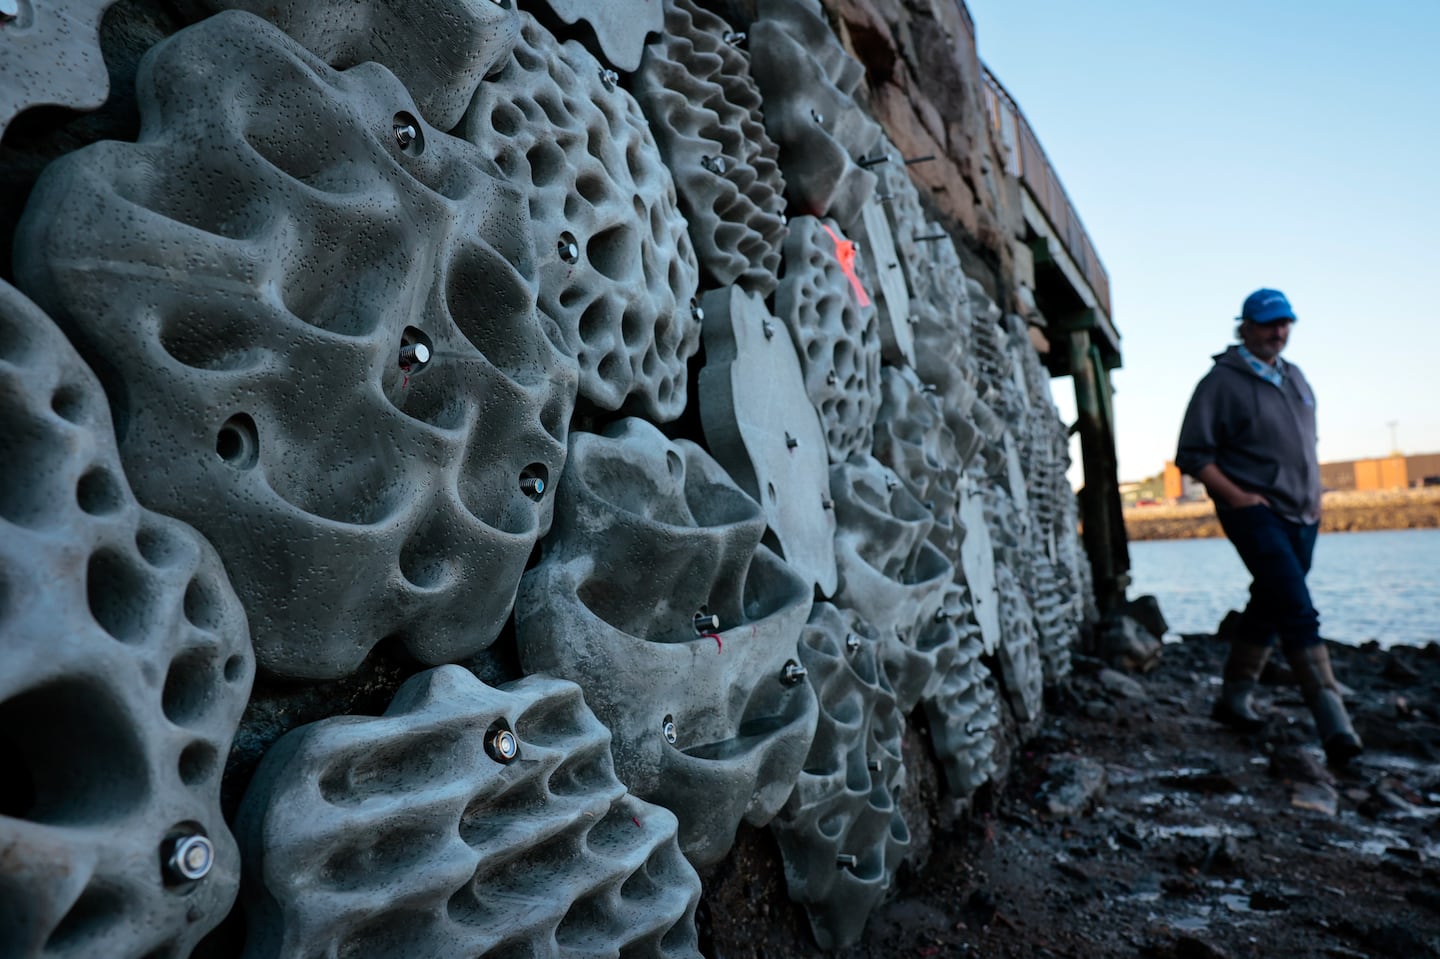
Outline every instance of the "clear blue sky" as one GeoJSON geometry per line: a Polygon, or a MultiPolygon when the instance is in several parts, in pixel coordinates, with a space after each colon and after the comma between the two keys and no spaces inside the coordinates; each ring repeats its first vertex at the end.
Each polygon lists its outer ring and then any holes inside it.
{"type": "MultiPolygon", "coordinates": [[[[1152,476],[1171,457],[1186,402],[1213,355],[1233,340],[1233,320],[1245,295],[1262,285],[1284,290],[1298,316],[1285,357],[1299,363],[1317,392],[1321,461],[1385,455],[1394,441],[1406,453],[1440,451],[1440,155],[1440,0],[1264,0],[1188,3],[1156,0],[969,0],[980,56],[1018,101],[1061,177],[1110,274],[1114,319],[1121,332],[1124,368],[1114,373],[1120,479],[1152,476]]],[[[1074,415],[1069,380],[1056,380],[1063,416],[1074,415]]]]}

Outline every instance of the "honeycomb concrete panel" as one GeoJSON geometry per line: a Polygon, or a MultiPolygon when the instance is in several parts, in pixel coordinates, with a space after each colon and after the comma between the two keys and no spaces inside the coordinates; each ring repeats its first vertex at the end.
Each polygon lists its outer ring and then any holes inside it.
{"type": "Polygon", "coordinates": [[[778,149],[763,128],[760,96],[750,75],[748,56],[726,38],[735,36],[728,23],[689,0],[666,0],[664,37],[647,47],[641,66],[629,86],[646,115],[664,161],[674,177],[678,198],[700,266],[713,286],[736,285],[767,298],[776,285],[785,226],[784,181],[777,163],[778,149]]]}
{"type": "Polygon", "coordinates": [[[791,210],[798,214],[830,217],[849,228],[875,191],[876,176],[855,161],[877,155],[884,141],[883,131],[854,100],[853,95],[862,80],[865,69],[843,50],[827,23],[817,0],[766,0],[748,31],[752,73],[763,97],[766,129],[777,145],[791,210]]]}
{"type": "Polygon", "coordinates": [[[987,655],[994,653],[1001,643],[1002,632],[998,588],[996,582],[996,556],[986,519],[984,498],[972,478],[966,475],[960,484],[959,521],[964,531],[960,552],[960,563],[971,600],[974,615],[980,630],[983,649],[987,655]]]}
{"type": "Polygon", "coordinates": [[[693,306],[699,272],[671,178],[636,100],[577,41],[559,42],[527,14],[522,14],[522,33],[504,67],[481,86],[459,129],[460,134],[494,157],[507,178],[527,195],[539,262],[540,308],[557,323],[565,350],[579,359],[581,399],[600,410],[633,412],[658,422],[674,419],[685,409],[687,362],[699,346],[701,321],[693,306]]]}
{"type": "Polygon", "coordinates": [[[448,132],[460,121],[477,87],[508,55],[519,34],[519,17],[512,0],[419,0],[402,4],[371,0],[170,0],[172,7],[193,22],[227,9],[243,10],[268,19],[332,67],[343,70],[371,60],[388,68],[414,97],[422,118],[432,126],[448,132]]]}
{"type": "Polygon", "coordinates": [[[406,680],[382,716],[337,716],[298,728],[280,739],[260,763],[236,819],[246,861],[247,959],[289,956],[409,957],[482,955],[699,957],[694,920],[701,882],[677,849],[675,816],[629,795],[615,777],[608,748],[609,734],[587,707],[576,685],[534,675],[497,689],[486,685],[459,666],[440,666],[406,680]]]}
{"type": "Polygon", "coordinates": [[[616,773],[635,795],[671,809],[680,818],[680,848],[695,864],[711,864],[725,855],[742,818],[757,826],[767,823],[787,798],[809,747],[817,716],[814,692],[798,667],[797,643],[812,604],[813,586],[760,542],[765,529],[764,513],[697,444],[669,440],[644,420],[627,419],[612,426],[605,434],[572,433],[570,464],[559,490],[555,525],[539,564],[525,575],[516,605],[516,631],[522,667],[577,681],[591,707],[613,733],[616,773]]]}
{"type": "Polygon", "coordinates": [[[829,490],[829,464],[819,419],[806,394],[802,368],[783,326],[770,315],[760,297],[733,286],[708,293],[702,298],[706,363],[698,378],[701,421],[710,451],[738,485],[760,504],[786,562],[828,597],[836,588],[834,537],[836,525],[829,490]]]}
{"type": "Polygon", "coordinates": [[[871,448],[874,423],[880,404],[880,377],[881,355],[878,321],[851,243],[832,221],[801,217],[792,220],[784,245],[784,274],[775,295],[777,317],[783,320],[800,355],[807,393],[820,416],[831,463],[841,463],[854,454],[868,454],[871,448]]]}
{"type": "Polygon", "coordinates": [[[49,318],[12,287],[0,283],[0,637],[0,740],[7,761],[0,785],[0,955],[61,957],[184,955],[231,910],[240,879],[239,854],[220,809],[220,775],[253,681],[254,665],[243,612],[214,551],[188,526],[139,507],[125,479],[102,387],[49,318]]]}
{"type": "Polygon", "coordinates": [[[394,75],[374,63],[335,73],[270,24],[243,12],[225,12],[175,35],[152,49],[137,82],[145,124],[140,143],[98,142],[52,164],[36,187],[18,231],[16,274],[97,364],[119,416],[122,456],[141,503],[194,524],[217,547],[246,606],[260,664],[278,676],[336,678],[351,671],[386,636],[431,665],[472,654],[492,643],[509,614],[521,571],[552,516],[548,488],[563,469],[575,383],[574,367],[555,349],[535,304],[534,259],[524,201],[470,144],[427,127],[394,75]]]}
{"type": "Polygon", "coordinates": [[[874,287],[884,360],[893,365],[911,367],[916,363],[911,300],[906,279],[891,231],[880,200],[873,198],[862,207],[853,229],[870,275],[875,278],[874,287]]]}
{"type": "Polygon", "coordinates": [[[1038,644],[1045,684],[1053,685],[1065,679],[1071,673],[1071,650],[1077,638],[1078,625],[1073,602],[1067,591],[1069,584],[1062,581],[1058,567],[1046,558],[1033,563],[1032,580],[1029,595],[1036,623],[1038,644]]]}
{"type": "Polygon", "coordinates": [[[820,716],[812,745],[792,795],[771,826],[781,852],[789,896],[804,907],[817,943],[827,951],[857,942],[870,913],[890,886],[894,873],[909,851],[910,833],[895,799],[906,778],[902,755],[903,718],[878,657],[883,643],[875,630],[854,612],[821,602],[815,606],[801,639],[800,654],[820,700],[820,716]]]}
{"type": "Polygon", "coordinates": [[[1043,710],[1044,674],[1033,611],[1014,571],[1007,564],[996,567],[996,581],[1000,599],[1000,618],[1002,638],[996,654],[1000,669],[1000,677],[1009,702],[1021,724],[1039,720],[1043,710]]]}
{"type": "Polygon", "coordinates": [[[982,661],[983,643],[968,593],[961,588],[946,601],[956,633],[954,654],[950,656],[935,692],[924,700],[933,746],[945,772],[947,785],[954,796],[968,797],[994,775],[997,765],[995,754],[1000,723],[997,699],[989,671],[982,661]]]}
{"type": "Polygon", "coordinates": [[[658,32],[667,27],[662,0],[549,0],[544,0],[552,12],[568,25],[583,20],[591,27],[606,59],[619,70],[634,71],[639,67],[648,34],[658,32]]]}
{"type": "Polygon", "coordinates": [[[954,567],[928,539],[933,520],[928,510],[908,492],[897,476],[872,458],[860,457],[831,468],[831,488],[837,515],[836,551],[839,580],[835,604],[855,611],[876,628],[883,641],[880,653],[902,712],[908,712],[922,698],[932,692],[940,677],[932,668],[916,668],[916,659],[932,660],[952,637],[947,630],[946,591],[954,577],[954,567]]]}
{"type": "Polygon", "coordinates": [[[882,402],[875,429],[874,458],[897,474],[935,520],[929,538],[952,563],[958,558],[964,531],[959,519],[959,481],[964,465],[937,398],[908,368],[886,367],[882,371],[882,402]]]}
{"type": "Polygon", "coordinates": [[[11,0],[11,17],[0,21],[0,98],[0,136],[14,117],[33,106],[56,106],[79,110],[96,109],[104,103],[109,93],[109,78],[99,44],[100,20],[115,0],[11,0]]]}

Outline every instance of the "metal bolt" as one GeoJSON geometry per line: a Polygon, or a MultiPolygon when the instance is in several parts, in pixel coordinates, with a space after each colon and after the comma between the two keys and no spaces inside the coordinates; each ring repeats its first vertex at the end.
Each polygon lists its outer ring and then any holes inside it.
{"type": "Polygon", "coordinates": [[[713,157],[705,154],[701,159],[701,164],[703,168],[715,175],[723,175],[726,170],[726,165],[723,157],[713,157]]]}
{"type": "Polygon", "coordinates": [[[899,485],[898,481],[892,476],[887,475],[885,479],[887,491],[894,491],[899,485]]]}
{"type": "Polygon", "coordinates": [[[397,122],[393,127],[394,137],[401,150],[408,149],[417,139],[420,133],[414,124],[397,122]]]}
{"type": "Polygon", "coordinates": [[[785,436],[786,445],[788,449],[795,449],[798,445],[798,440],[786,431],[785,436]]]}
{"type": "Polygon", "coordinates": [[[853,653],[859,650],[861,646],[861,640],[859,636],[853,633],[847,633],[845,639],[845,645],[848,652],[853,653]]]}
{"type": "Polygon", "coordinates": [[[914,237],[915,242],[926,242],[943,240],[950,238],[947,233],[942,232],[940,233],[925,235],[918,235],[914,237]]]}
{"type": "Polygon", "coordinates": [[[690,302],[690,310],[692,317],[695,322],[703,322],[705,314],[697,299],[692,298],[690,302]]]}
{"type": "Polygon", "coordinates": [[[678,738],[676,725],[671,715],[666,715],[662,723],[662,733],[667,743],[674,745],[678,738]]]}
{"type": "Polygon", "coordinates": [[[774,326],[772,322],[768,320],[762,321],[762,331],[766,339],[771,339],[774,335],[774,326]]]}
{"type": "Polygon", "coordinates": [[[837,864],[837,868],[849,868],[854,869],[858,864],[858,857],[853,854],[840,854],[836,856],[837,864]]]}
{"type": "Polygon", "coordinates": [[[213,844],[206,836],[199,834],[187,834],[172,840],[164,865],[168,876],[172,882],[183,882],[198,881],[206,876],[214,864],[215,852],[213,844]]]}
{"type": "Polygon", "coordinates": [[[834,510],[834,501],[826,497],[822,496],[822,509],[827,510],[834,510]]]}
{"type": "Polygon", "coordinates": [[[881,761],[877,758],[871,758],[867,760],[867,769],[871,772],[879,773],[883,769],[881,761]]]}
{"type": "Polygon", "coordinates": [[[908,323],[912,326],[918,326],[919,322],[919,317],[913,314],[907,317],[908,323]]]}
{"type": "Polygon", "coordinates": [[[703,609],[694,613],[693,622],[694,629],[697,633],[712,632],[718,632],[720,628],[720,620],[718,616],[703,609]]]}
{"type": "Polygon", "coordinates": [[[828,385],[836,385],[838,381],[838,374],[832,370],[827,373],[826,381],[828,385]]]}
{"type": "Polygon", "coordinates": [[[811,109],[810,112],[812,119],[816,124],[824,124],[824,117],[815,110],[811,109]]]}
{"type": "Polygon", "coordinates": [[[562,260],[572,264],[578,261],[580,253],[578,242],[572,233],[566,231],[561,234],[557,243],[557,252],[562,260]]]}
{"type": "Polygon", "coordinates": [[[934,621],[937,623],[941,623],[945,622],[950,618],[951,614],[942,608],[937,610],[934,616],[934,621]]]}
{"type": "Polygon", "coordinates": [[[910,158],[906,158],[904,161],[905,166],[932,161],[937,157],[933,155],[926,155],[910,158]]]}
{"type": "Polygon", "coordinates": [[[793,686],[799,683],[807,676],[808,672],[801,664],[794,660],[788,660],[783,666],[780,679],[785,686],[793,686]]]}
{"type": "Polygon", "coordinates": [[[601,68],[599,72],[600,80],[607,91],[613,91],[618,83],[619,77],[618,73],[613,70],[605,68],[601,68]]]}
{"type": "Polygon", "coordinates": [[[507,728],[501,727],[492,732],[485,742],[485,750],[493,760],[502,764],[508,764],[518,757],[519,751],[519,741],[512,731],[507,728]]]}
{"type": "Polygon", "coordinates": [[[860,167],[867,168],[888,162],[890,159],[889,155],[884,153],[872,158],[861,157],[856,162],[860,167]]]}
{"type": "Polygon", "coordinates": [[[887,193],[875,193],[874,198],[880,203],[884,204],[892,202],[894,198],[893,194],[887,193]]]}
{"type": "Polygon", "coordinates": [[[977,725],[972,722],[967,722],[964,727],[964,732],[969,736],[975,736],[985,732],[987,728],[977,725]]]}
{"type": "Polygon", "coordinates": [[[413,366],[427,364],[431,356],[431,350],[423,343],[415,343],[402,346],[399,352],[399,366],[403,369],[408,369],[413,366]]]}
{"type": "Polygon", "coordinates": [[[520,488],[522,492],[531,497],[537,499],[542,497],[547,487],[543,478],[536,476],[523,476],[520,480],[520,488]]]}
{"type": "MultiPolygon", "coordinates": [[[[898,269],[899,266],[898,261],[893,261],[888,264],[886,268],[890,270],[898,269]]],[[[913,319],[910,321],[913,322],[913,319]]]]}
{"type": "Polygon", "coordinates": [[[747,33],[742,31],[725,31],[722,35],[722,40],[727,44],[734,46],[738,45],[746,41],[747,37],[747,33]]]}
{"type": "Polygon", "coordinates": [[[922,505],[929,511],[935,511],[935,501],[926,499],[922,505]]]}

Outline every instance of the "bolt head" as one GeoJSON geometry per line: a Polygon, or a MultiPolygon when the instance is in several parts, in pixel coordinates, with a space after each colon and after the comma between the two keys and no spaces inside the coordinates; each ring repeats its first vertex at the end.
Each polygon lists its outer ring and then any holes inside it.
{"type": "Polygon", "coordinates": [[[782,668],[781,677],[782,684],[789,686],[797,685],[809,674],[803,665],[794,660],[788,660],[782,668]]]}
{"type": "Polygon", "coordinates": [[[676,744],[678,737],[676,725],[672,716],[667,715],[662,722],[662,734],[668,744],[672,745],[676,744]]]}
{"type": "Polygon", "coordinates": [[[580,253],[578,242],[574,235],[567,231],[561,234],[557,242],[557,252],[562,260],[572,264],[578,261],[580,253]]]}
{"type": "Polygon", "coordinates": [[[810,112],[812,119],[816,124],[824,124],[824,116],[813,109],[810,112]]]}
{"type": "Polygon", "coordinates": [[[848,652],[853,653],[859,650],[861,646],[861,640],[859,636],[854,633],[847,633],[845,639],[845,645],[848,652]]]}
{"type": "Polygon", "coordinates": [[[502,727],[491,733],[486,742],[486,751],[495,761],[504,764],[508,764],[516,759],[519,753],[519,740],[510,729],[502,727]]]}
{"type": "Polygon", "coordinates": [[[206,836],[198,834],[190,834],[175,839],[165,863],[167,872],[174,882],[189,882],[201,880],[206,876],[214,865],[215,853],[213,844],[206,836]]]}
{"type": "Polygon", "coordinates": [[[696,322],[704,322],[705,314],[697,299],[692,298],[690,302],[690,309],[692,317],[696,322]]]}
{"type": "Polygon", "coordinates": [[[408,148],[415,142],[418,137],[418,130],[413,124],[407,123],[396,123],[393,130],[395,139],[398,145],[402,150],[408,148]]]}

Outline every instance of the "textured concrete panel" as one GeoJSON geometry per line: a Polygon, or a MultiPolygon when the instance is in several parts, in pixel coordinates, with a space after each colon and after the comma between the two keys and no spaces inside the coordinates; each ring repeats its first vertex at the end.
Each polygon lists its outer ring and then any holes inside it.
{"type": "Polygon", "coordinates": [[[676,820],[669,812],[631,797],[614,776],[606,733],[572,683],[531,676],[496,690],[458,666],[442,666],[408,679],[381,717],[338,716],[295,729],[263,758],[236,819],[246,856],[247,959],[284,956],[477,956],[482,955],[699,957],[693,920],[701,883],[676,846],[676,820]]]}
{"type": "Polygon", "coordinates": [[[865,70],[841,48],[816,0],[766,0],[749,30],[752,72],[763,97],[766,129],[780,148],[780,164],[785,177],[790,208],[798,214],[831,217],[849,228],[875,190],[876,177],[854,161],[879,153],[884,133],[852,98],[865,70]]]}
{"type": "Polygon", "coordinates": [[[907,289],[911,295],[924,298],[930,295],[934,285],[942,283],[959,283],[963,288],[964,277],[956,260],[954,278],[933,275],[937,254],[930,244],[938,241],[950,249],[950,256],[954,256],[953,244],[947,239],[939,241],[922,238],[943,234],[945,230],[929,221],[922,207],[919,191],[912,180],[904,158],[888,139],[869,159],[884,161],[869,164],[868,168],[877,178],[875,201],[880,203],[888,223],[899,266],[905,276],[907,289]]]}
{"type": "Polygon", "coordinates": [[[6,758],[0,794],[0,955],[67,957],[185,955],[231,908],[239,881],[239,854],[219,808],[221,772],[255,672],[243,612],[214,551],[189,527],[141,508],[131,494],[115,445],[111,419],[100,385],[49,318],[11,287],[0,283],[0,666],[0,749],[6,758]]]}
{"type": "Polygon", "coordinates": [[[871,447],[874,422],[880,403],[880,375],[881,355],[878,321],[852,246],[833,222],[807,217],[792,219],[784,245],[784,272],[775,296],[777,316],[784,321],[800,355],[807,392],[822,421],[831,463],[842,463],[853,454],[868,454],[871,447]]]}
{"type": "Polygon", "coordinates": [[[1032,608],[1011,566],[999,565],[996,570],[996,581],[1000,599],[1001,642],[996,652],[1005,693],[1018,719],[1023,723],[1038,720],[1043,710],[1044,674],[1032,608]]]}
{"type": "Polygon", "coordinates": [[[105,12],[115,0],[11,0],[12,17],[0,23],[0,136],[15,116],[34,106],[57,106],[86,111],[103,105],[109,92],[109,78],[99,45],[99,25],[105,12]]]}
{"type": "Polygon", "coordinates": [[[961,478],[959,521],[965,531],[960,551],[960,561],[964,579],[970,595],[974,614],[980,630],[983,648],[986,654],[994,653],[1001,641],[1000,603],[996,580],[996,556],[986,520],[984,499],[971,477],[961,478]]]}
{"type": "Polygon", "coordinates": [[[684,440],[670,441],[644,420],[628,419],[612,426],[606,435],[572,433],[570,465],[559,491],[555,529],[545,543],[544,558],[525,576],[516,604],[516,631],[524,670],[554,674],[580,683],[590,706],[613,732],[616,772],[635,795],[670,808],[680,819],[680,848],[696,864],[712,863],[726,854],[742,817],[759,826],[768,821],[788,796],[809,746],[816,719],[815,693],[797,670],[797,642],[812,603],[812,586],[759,542],[766,526],[763,512],[699,446],[684,440]]]}
{"type": "Polygon", "coordinates": [[[908,368],[887,367],[882,370],[882,402],[875,429],[874,458],[895,472],[935,520],[929,538],[953,564],[958,559],[964,532],[959,516],[960,478],[964,465],[937,398],[908,368]]]}
{"type": "Polygon", "coordinates": [[[345,69],[370,60],[387,67],[413,95],[423,120],[441,130],[450,131],[458,123],[481,81],[506,58],[519,34],[519,17],[511,0],[412,0],[402,3],[369,0],[169,0],[179,13],[194,21],[226,9],[244,10],[269,20],[335,69],[345,69]]]}
{"type": "Polygon", "coordinates": [[[619,70],[632,71],[639,66],[647,35],[666,28],[665,13],[660,0],[544,0],[550,8],[564,23],[571,24],[583,19],[592,28],[606,59],[619,70]]]}
{"type": "Polygon", "coordinates": [[[731,286],[704,296],[706,364],[698,376],[701,420],[709,449],[738,485],[760,504],[787,563],[829,596],[836,588],[834,537],[836,525],[829,490],[829,466],[820,421],[805,392],[804,377],[792,344],[781,324],[770,315],[759,296],[731,286]]]}
{"type": "Polygon", "coordinates": [[[889,224],[878,199],[873,199],[862,207],[853,229],[871,277],[875,277],[874,288],[882,346],[882,356],[886,362],[899,366],[913,366],[917,360],[915,356],[911,299],[889,224]]]}
{"type": "Polygon", "coordinates": [[[751,77],[748,57],[725,37],[736,37],[726,22],[688,0],[667,0],[665,36],[647,47],[641,66],[629,86],[650,121],[651,131],[675,181],[679,201],[699,263],[715,287],[736,284],[765,298],[774,290],[780,261],[780,246],[785,235],[784,184],[777,161],[778,149],[763,128],[760,96],[751,77]]]}
{"type": "Polygon", "coordinates": [[[994,774],[996,767],[995,752],[999,723],[998,703],[990,673],[980,658],[984,650],[979,628],[968,592],[961,589],[947,599],[950,621],[957,633],[954,653],[950,657],[935,692],[924,701],[933,746],[945,772],[947,784],[954,795],[967,798],[994,774]]]}
{"type": "Polygon", "coordinates": [[[284,676],[319,678],[347,674],[383,637],[393,637],[422,662],[439,663],[474,653],[491,643],[505,621],[528,554],[550,523],[549,485],[560,475],[575,384],[573,368],[553,346],[535,306],[532,250],[524,201],[470,144],[427,127],[398,80],[375,63],[336,73],[264,20],[229,11],[186,29],[152,49],[138,79],[144,126],[140,143],[101,142],[52,163],[31,196],[17,241],[16,274],[96,362],[119,414],[122,458],[142,503],[192,523],[216,545],[246,606],[261,666],[284,676]]]}
{"type": "Polygon", "coordinates": [[[481,86],[458,131],[481,148],[528,197],[539,264],[541,309],[558,323],[565,349],[579,359],[581,398],[606,412],[624,408],[658,422],[674,419],[686,403],[686,362],[698,347],[701,323],[693,308],[698,272],[685,221],[677,208],[673,181],[635,99],[575,40],[562,45],[530,16],[522,13],[522,34],[505,66],[481,86]]]}
{"type": "Polygon", "coordinates": [[[837,515],[836,552],[839,578],[835,604],[856,611],[877,629],[883,643],[880,653],[902,712],[908,712],[922,698],[932,692],[940,677],[933,669],[915,667],[915,658],[930,659],[954,636],[946,628],[946,593],[954,576],[954,568],[928,539],[933,522],[928,510],[907,491],[896,475],[873,459],[859,457],[831,468],[831,488],[837,515]]]}
{"type": "Polygon", "coordinates": [[[877,632],[852,611],[817,603],[802,636],[800,654],[818,694],[821,713],[814,740],[791,797],[771,825],[784,861],[788,895],[804,906],[818,945],[826,950],[847,946],[859,939],[871,910],[880,900],[909,849],[910,834],[895,798],[905,779],[902,752],[903,719],[879,659],[880,641],[877,632]]]}

